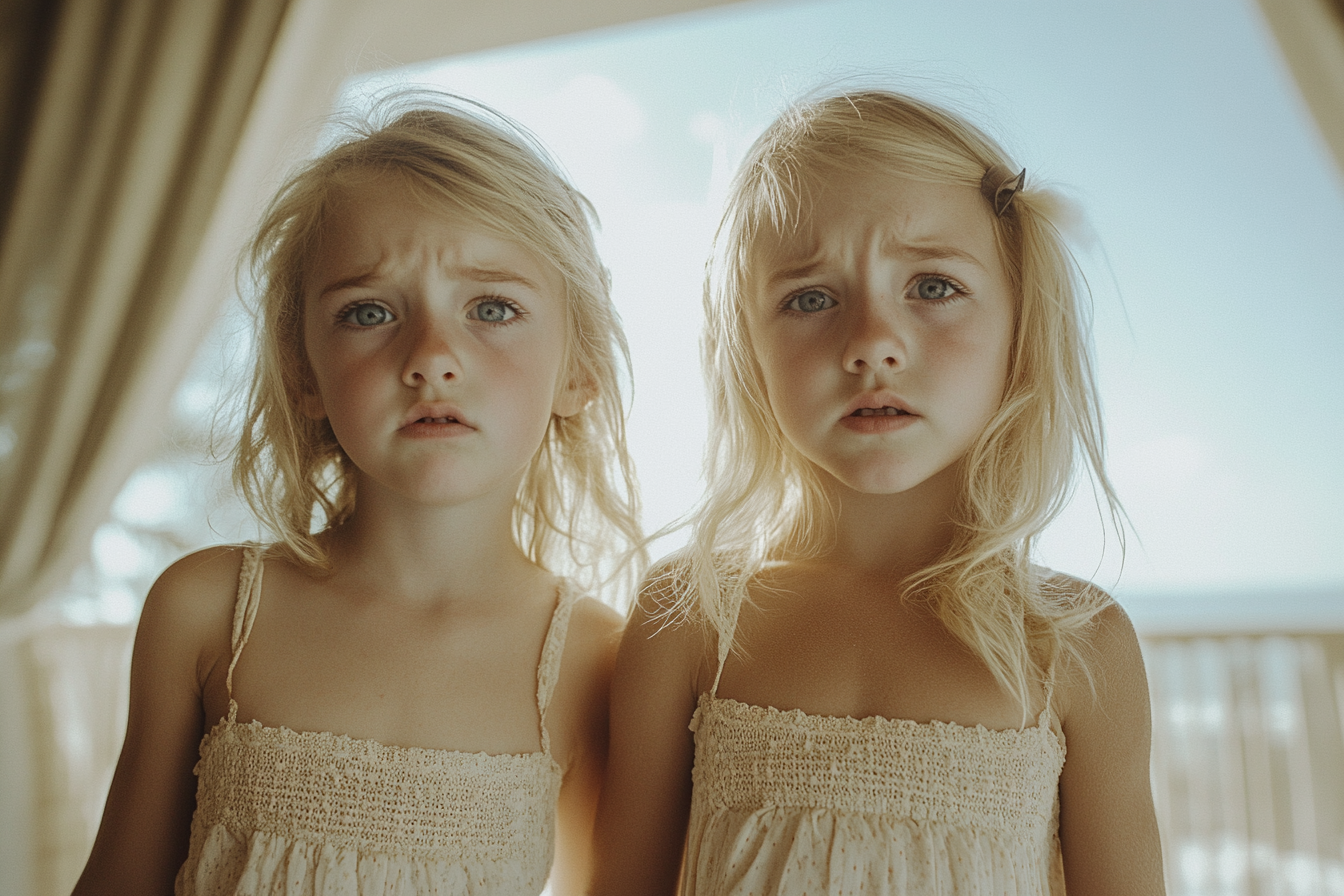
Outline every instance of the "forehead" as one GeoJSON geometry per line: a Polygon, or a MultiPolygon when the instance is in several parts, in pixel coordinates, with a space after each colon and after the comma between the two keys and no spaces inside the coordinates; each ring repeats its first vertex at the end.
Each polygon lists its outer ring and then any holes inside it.
{"type": "Polygon", "coordinates": [[[808,264],[832,256],[875,250],[885,257],[906,258],[916,261],[952,257],[994,273],[1002,271],[992,212],[977,187],[929,182],[889,173],[837,171],[812,179],[789,215],[790,223],[780,229],[764,222],[750,249],[753,279],[779,280],[808,264]]]}
{"type": "Polygon", "coordinates": [[[509,274],[536,287],[563,294],[562,274],[536,251],[507,236],[502,222],[492,222],[445,197],[435,197],[428,187],[415,187],[399,174],[379,172],[356,172],[346,175],[328,188],[325,212],[306,266],[306,294],[320,291],[335,280],[361,275],[408,276],[430,269],[509,274]]]}

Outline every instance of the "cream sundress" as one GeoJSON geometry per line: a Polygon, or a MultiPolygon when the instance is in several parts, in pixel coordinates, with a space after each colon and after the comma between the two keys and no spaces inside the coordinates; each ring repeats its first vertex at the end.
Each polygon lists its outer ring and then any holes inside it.
{"type": "Polygon", "coordinates": [[[761,896],[765,894],[822,894],[1026,896],[1062,896],[1064,884],[1058,837],[1058,780],[1065,758],[1064,736],[1052,716],[1053,674],[1047,675],[1045,706],[1034,727],[998,731],[938,721],[924,723],[876,716],[857,720],[751,705],[715,696],[731,639],[721,639],[717,674],[711,691],[701,695],[690,726],[695,735],[693,790],[683,874],[683,893],[698,896],[761,896]]]}
{"type": "Polygon", "coordinates": [[[500,755],[393,746],[346,736],[238,723],[232,691],[232,672],[248,639],[261,597],[263,547],[248,547],[243,559],[232,631],[232,655],[227,678],[229,713],[203,739],[197,766],[198,790],[188,856],[176,879],[176,894],[488,894],[539,894],[545,886],[553,857],[555,810],[563,772],[551,754],[545,716],[559,670],[567,626],[577,594],[564,582],[544,643],[538,669],[537,701],[541,720],[541,752],[500,755]]]}

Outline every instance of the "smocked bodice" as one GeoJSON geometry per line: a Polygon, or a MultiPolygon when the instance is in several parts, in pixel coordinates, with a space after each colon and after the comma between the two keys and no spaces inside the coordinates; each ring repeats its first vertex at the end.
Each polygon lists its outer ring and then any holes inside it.
{"type": "Polygon", "coordinates": [[[346,736],[237,722],[231,675],[250,631],[260,597],[261,549],[252,548],[244,555],[228,679],[230,711],[202,741],[190,850],[177,882],[178,894],[251,893],[388,894],[538,894],[544,888],[553,857],[555,809],[563,773],[552,756],[544,718],[558,672],[569,615],[576,597],[563,585],[538,667],[538,704],[542,719],[540,752],[497,755],[393,746],[346,736]]]}
{"type": "Polygon", "coordinates": [[[749,705],[704,694],[696,711],[694,783],[684,878],[686,894],[985,894],[1059,894],[1064,892],[1057,837],[1057,786],[1065,755],[1061,738],[1044,716],[1035,727],[1003,731],[938,722],[920,724],[906,720],[836,718],[749,705]]]}
{"type": "Polygon", "coordinates": [[[715,695],[728,651],[726,637],[719,648],[719,666],[711,692],[701,694],[691,724],[695,741],[692,800],[683,874],[683,893],[698,896],[763,896],[767,894],[939,896],[1062,896],[1064,885],[1058,838],[1058,782],[1065,758],[1064,735],[1052,715],[1053,673],[1046,674],[1045,706],[1034,726],[1007,730],[887,718],[841,718],[746,704],[715,695]]]}

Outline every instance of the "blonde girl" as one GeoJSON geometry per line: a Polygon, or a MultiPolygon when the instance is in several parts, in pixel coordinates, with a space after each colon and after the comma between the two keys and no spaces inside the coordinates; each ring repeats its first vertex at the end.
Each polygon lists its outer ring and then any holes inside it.
{"type": "Polygon", "coordinates": [[[584,592],[611,578],[619,553],[640,540],[617,379],[627,351],[592,237],[589,206],[524,131],[491,111],[445,97],[392,98],[282,186],[250,249],[260,286],[257,364],[234,479],[277,540],[268,546],[216,547],[188,556],[165,571],[148,596],[134,647],[129,728],[95,846],[76,893],[224,893],[539,893],[546,884],[558,835],[557,892],[579,892],[588,878],[592,820],[606,753],[607,691],[619,618],[584,592]]]}
{"type": "Polygon", "coordinates": [[[1060,894],[1153,894],[1162,892],[1161,862],[1149,782],[1149,706],[1139,644],[1121,608],[1085,582],[1031,564],[1033,543],[1067,500],[1080,461],[1114,509],[1102,462],[1101,426],[1073,263],[1055,227],[1060,202],[1033,184],[993,141],[955,114],[908,96],[865,90],[802,103],[778,119],[750,150],[731,191],[706,292],[705,365],[712,411],[706,498],[693,520],[692,543],[648,581],[624,637],[613,687],[612,756],[598,822],[598,894],[645,894],[696,894],[1060,894]]]}

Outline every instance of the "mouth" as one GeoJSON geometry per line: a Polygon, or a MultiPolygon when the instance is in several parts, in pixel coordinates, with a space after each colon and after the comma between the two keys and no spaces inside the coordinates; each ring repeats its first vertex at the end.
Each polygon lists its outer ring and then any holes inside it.
{"type": "Polygon", "coordinates": [[[908,404],[903,397],[887,390],[876,390],[856,397],[839,421],[841,425],[855,433],[871,435],[888,433],[905,430],[921,417],[908,404]]]}
{"type": "Polygon", "coordinates": [[[903,409],[889,406],[885,406],[877,408],[860,408],[847,416],[854,417],[895,416],[909,416],[910,412],[903,409]]]}
{"type": "Polygon", "coordinates": [[[459,415],[457,408],[445,403],[427,404],[411,408],[401,425],[401,431],[408,434],[430,435],[436,433],[464,431],[475,429],[473,425],[459,415]]]}

